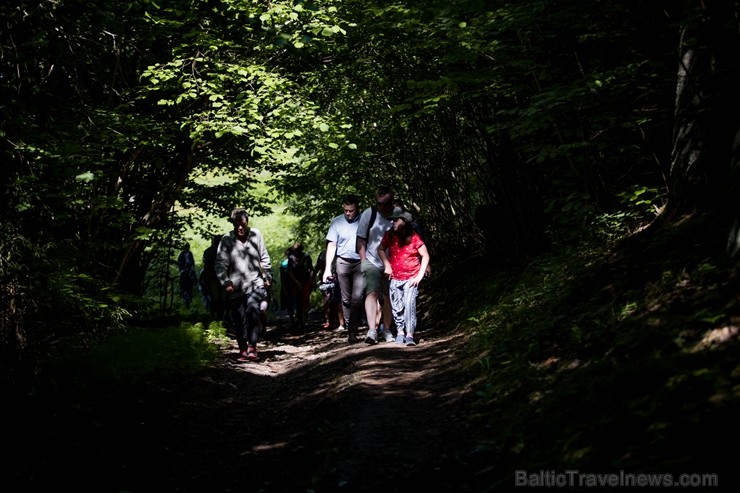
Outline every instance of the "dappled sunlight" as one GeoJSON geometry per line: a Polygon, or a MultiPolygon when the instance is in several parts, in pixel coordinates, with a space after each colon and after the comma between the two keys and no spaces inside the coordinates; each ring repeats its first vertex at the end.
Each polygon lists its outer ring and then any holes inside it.
{"type": "Polygon", "coordinates": [[[281,441],[281,442],[262,444],[258,444],[253,447],[248,451],[242,452],[238,455],[245,455],[262,452],[283,449],[289,446],[289,442],[281,441]]]}
{"type": "Polygon", "coordinates": [[[709,349],[717,349],[730,342],[734,339],[735,340],[739,339],[740,329],[737,325],[729,325],[722,327],[709,330],[705,332],[701,340],[693,346],[689,351],[693,353],[709,349]]]}
{"type": "Polygon", "coordinates": [[[532,366],[537,369],[540,370],[546,369],[554,365],[559,362],[559,358],[554,356],[550,356],[545,360],[541,362],[537,363],[533,363],[532,366]]]}

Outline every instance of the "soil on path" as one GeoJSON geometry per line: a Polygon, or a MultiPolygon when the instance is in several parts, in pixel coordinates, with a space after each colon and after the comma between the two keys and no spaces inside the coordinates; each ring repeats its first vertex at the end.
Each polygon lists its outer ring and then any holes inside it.
{"type": "Polygon", "coordinates": [[[322,329],[318,320],[312,320],[305,331],[292,330],[284,320],[275,321],[259,344],[260,363],[239,363],[235,343],[223,349],[219,363],[196,374],[171,375],[126,388],[111,388],[88,400],[70,397],[70,403],[60,402],[52,412],[37,415],[37,429],[20,441],[14,463],[16,483],[29,487],[55,486],[78,491],[155,492],[185,491],[212,492],[364,491],[403,492],[433,485],[433,491],[482,491],[475,475],[483,469],[488,480],[487,464],[475,460],[479,426],[470,410],[473,392],[470,378],[456,354],[465,337],[433,330],[419,331],[420,343],[415,348],[393,343],[347,344],[347,333],[322,329]]]}

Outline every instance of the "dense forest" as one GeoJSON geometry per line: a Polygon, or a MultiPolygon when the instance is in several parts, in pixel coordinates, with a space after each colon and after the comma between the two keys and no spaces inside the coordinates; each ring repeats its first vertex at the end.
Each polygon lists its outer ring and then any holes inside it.
{"type": "Polygon", "coordinates": [[[487,258],[493,269],[526,265],[542,253],[585,240],[607,243],[617,237],[648,235],[696,216],[710,217],[725,242],[723,258],[735,263],[740,253],[740,11],[737,2],[686,0],[521,0],[368,0],[238,0],[91,2],[76,0],[20,0],[0,5],[0,135],[2,208],[0,212],[0,316],[3,382],[7,389],[30,392],[40,358],[73,347],[92,345],[127,326],[163,315],[170,307],[151,302],[152,288],[188,226],[207,239],[213,233],[204,217],[225,218],[233,206],[245,206],[258,218],[279,205],[300,218],[295,237],[322,237],[329,219],[338,214],[341,194],[356,193],[367,202],[379,184],[390,184],[424,225],[438,273],[471,258],[487,258]]]}

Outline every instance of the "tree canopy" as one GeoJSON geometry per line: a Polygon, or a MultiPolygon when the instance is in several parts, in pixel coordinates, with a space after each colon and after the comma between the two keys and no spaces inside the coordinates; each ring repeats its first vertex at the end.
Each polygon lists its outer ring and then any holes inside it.
{"type": "Polygon", "coordinates": [[[472,0],[180,1],[82,2],[78,0],[17,1],[0,7],[4,21],[0,31],[2,194],[0,261],[3,360],[13,368],[44,341],[91,335],[117,327],[138,310],[148,271],[171,248],[184,221],[197,226],[199,216],[225,216],[234,205],[246,206],[258,216],[273,206],[252,194],[259,177],[265,177],[275,200],[300,217],[301,236],[320,236],[345,192],[370,198],[376,186],[387,183],[424,222],[438,265],[486,252],[505,262],[525,259],[563,238],[629,230],[655,218],[701,206],[727,217],[730,251],[740,250],[738,230],[738,7],[720,2],[531,0],[517,2],[472,0]]]}

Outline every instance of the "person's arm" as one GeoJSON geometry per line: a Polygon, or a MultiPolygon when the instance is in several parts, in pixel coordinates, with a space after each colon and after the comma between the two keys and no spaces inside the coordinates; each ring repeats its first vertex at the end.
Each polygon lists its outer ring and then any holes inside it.
{"type": "Polygon", "coordinates": [[[328,277],[331,277],[332,274],[331,269],[336,253],[337,243],[332,241],[327,242],[326,250],[325,263],[324,270],[322,276],[322,282],[328,282],[328,277]]]}
{"type": "Polygon", "coordinates": [[[389,260],[386,250],[387,246],[386,238],[385,236],[378,248],[378,255],[384,265],[384,272],[388,277],[389,279],[392,278],[392,267],[389,260]]]}
{"type": "Polygon", "coordinates": [[[408,283],[412,286],[418,286],[423,279],[430,261],[430,256],[427,248],[425,244],[424,244],[419,247],[418,251],[421,258],[421,264],[418,272],[416,276],[412,278],[408,283]]]}
{"type": "Polygon", "coordinates": [[[219,242],[215,264],[215,269],[219,284],[224,287],[227,293],[231,294],[233,291],[233,285],[229,277],[230,251],[229,253],[230,247],[226,236],[219,242]]]}
{"type": "Polygon", "coordinates": [[[365,261],[367,252],[367,239],[358,235],[362,232],[365,232],[368,228],[369,217],[371,213],[369,209],[366,209],[362,214],[358,222],[356,241],[356,249],[361,261],[365,261]]]}
{"type": "Polygon", "coordinates": [[[366,259],[367,245],[367,241],[366,239],[359,236],[357,236],[356,239],[356,243],[358,251],[361,261],[363,261],[366,259]]]}
{"type": "Polygon", "coordinates": [[[260,257],[261,267],[263,278],[264,283],[266,288],[270,288],[272,284],[272,271],[271,260],[269,254],[265,245],[264,238],[261,238],[260,245],[260,257]]]}
{"type": "Polygon", "coordinates": [[[308,271],[307,282],[311,282],[314,277],[314,267],[311,256],[307,254],[306,264],[308,271]]]}

